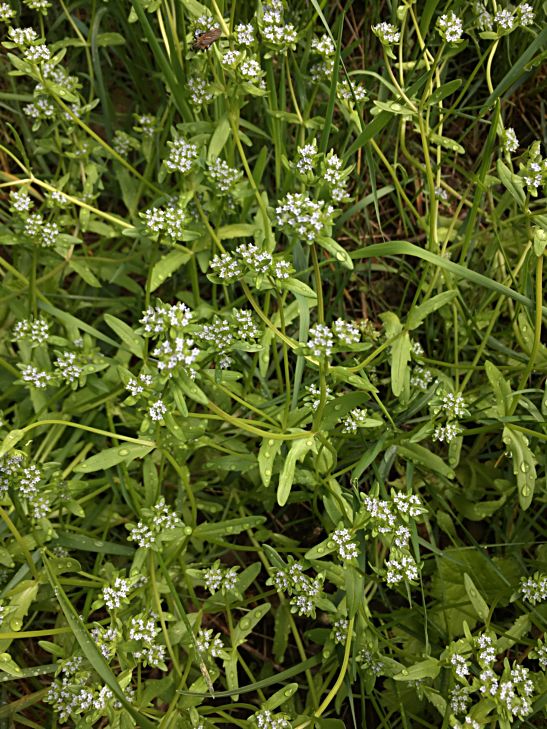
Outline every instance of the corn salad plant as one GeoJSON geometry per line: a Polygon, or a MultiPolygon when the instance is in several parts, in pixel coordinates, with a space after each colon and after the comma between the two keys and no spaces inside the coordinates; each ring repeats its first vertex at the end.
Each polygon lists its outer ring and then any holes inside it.
{"type": "Polygon", "coordinates": [[[482,0],[376,2],[172,0],[12,0],[0,3],[0,324],[0,727],[335,729],[367,727],[467,729],[545,726],[547,702],[547,554],[546,531],[547,352],[544,335],[543,263],[547,241],[544,68],[547,33],[543,3],[482,0]]]}

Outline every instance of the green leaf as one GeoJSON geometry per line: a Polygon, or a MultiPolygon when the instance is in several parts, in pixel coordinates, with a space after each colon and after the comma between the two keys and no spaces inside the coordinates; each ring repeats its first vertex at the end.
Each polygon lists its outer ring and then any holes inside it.
{"type": "Polygon", "coordinates": [[[9,432],[5,437],[0,448],[0,457],[1,457],[8,453],[25,435],[26,431],[22,429],[14,429],[9,432]]]}
{"type": "Polygon", "coordinates": [[[203,405],[207,405],[209,401],[207,396],[195,382],[184,371],[180,371],[176,379],[176,382],[185,396],[203,405]]]}
{"type": "Polygon", "coordinates": [[[142,358],[144,354],[144,339],[139,335],[127,324],[113,315],[106,313],[104,316],[105,321],[112,330],[115,331],[122,341],[127,347],[129,351],[137,357],[142,358]]]}
{"type": "Polygon", "coordinates": [[[427,104],[430,105],[438,103],[447,97],[451,95],[460,87],[462,83],[462,79],[456,79],[444,84],[435,90],[427,100],[427,104]]]}
{"type": "Polygon", "coordinates": [[[92,456],[76,466],[73,470],[77,473],[89,473],[108,469],[122,462],[127,464],[138,458],[142,458],[153,450],[154,446],[148,446],[128,443],[123,445],[118,446],[104,450],[92,456]]]}
{"type": "Polygon", "coordinates": [[[276,283],[280,288],[286,290],[295,295],[300,295],[313,300],[317,299],[317,294],[309,285],[294,278],[290,277],[289,278],[280,280],[276,283]]]}
{"type": "Polygon", "coordinates": [[[97,277],[93,273],[89,267],[86,263],[72,258],[69,262],[69,267],[76,273],[89,285],[95,288],[99,288],[101,285],[101,283],[97,277]]]}
{"type": "Polygon", "coordinates": [[[512,172],[502,160],[498,158],[497,165],[497,170],[501,181],[504,186],[519,205],[523,205],[526,197],[522,178],[512,172]]]}
{"type": "Polygon", "coordinates": [[[485,361],[485,368],[488,379],[492,387],[492,391],[496,401],[496,413],[500,419],[509,414],[512,398],[512,391],[509,382],[503,376],[499,369],[491,361],[485,361]]]}
{"type": "Polygon", "coordinates": [[[318,245],[329,252],[334,258],[337,261],[346,268],[352,270],[353,268],[353,263],[349,254],[343,247],[331,238],[319,237],[317,240],[318,245]]]}
{"type": "Polygon", "coordinates": [[[93,669],[110,689],[141,729],[157,729],[155,724],[139,713],[127,699],[125,694],[120,687],[113,672],[98,649],[96,644],[87,631],[83,622],[68,599],[58,579],[50,567],[48,559],[43,554],[43,562],[56,598],[64,614],[70,628],[84,655],[91,665],[93,669]]]}
{"type": "Polygon", "coordinates": [[[476,587],[468,573],[464,573],[464,584],[466,592],[473,607],[479,618],[485,623],[488,618],[489,612],[488,605],[476,587]]]}
{"type": "Polygon", "coordinates": [[[425,302],[411,310],[407,317],[407,325],[410,330],[414,330],[423,322],[425,318],[451,301],[457,296],[457,291],[445,291],[429,299],[425,302]]]}
{"type": "Polygon", "coordinates": [[[320,425],[321,430],[330,430],[335,428],[341,418],[345,417],[352,409],[360,407],[370,400],[370,396],[365,392],[351,392],[338,397],[330,401],[325,405],[323,416],[320,425]]]}
{"type": "Polygon", "coordinates": [[[169,278],[174,273],[192,257],[193,253],[189,249],[181,250],[180,247],[163,256],[154,264],[150,277],[150,291],[154,291],[169,278]]]}
{"type": "Polygon", "coordinates": [[[217,235],[222,240],[243,237],[253,237],[257,230],[256,225],[240,223],[221,226],[217,231],[217,235]]]}
{"type": "Polygon", "coordinates": [[[196,527],[192,532],[192,536],[202,540],[206,540],[219,539],[224,537],[237,535],[244,531],[261,526],[267,519],[262,516],[249,516],[231,519],[215,523],[204,522],[196,527]]]}
{"type": "Polygon", "coordinates": [[[266,709],[272,711],[283,705],[285,703],[295,694],[299,687],[298,683],[289,683],[284,687],[275,692],[265,703],[261,705],[262,709],[266,709]]]}
{"type": "Polygon", "coordinates": [[[361,606],[363,601],[364,587],[364,576],[351,564],[345,566],[345,584],[347,608],[349,617],[355,617],[361,606]]]}
{"type": "Polygon", "coordinates": [[[465,150],[463,146],[453,139],[445,136],[430,132],[429,137],[431,142],[452,151],[456,152],[460,154],[465,154],[465,150]]]}
{"type": "Polygon", "coordinates": [[[264,486],[269,487],[273,470],[273,464],[276,456],[282,445],[283,441],[268,438],[264,438],[261,445],[258,456],[258,462],[260,475],[264,486]]]}
{"type": "Polygon", "coordinates": [[[285,601],[277,607],[275,614],[274,629],[274,634],[272,650],[275,659],[278,663],[282,663],[287,649],[290,631],[290,610],[287,602],[285,601]]]}
{"type": "Polygon", "coordinates": [[[315,445],[313,437],[306,436],[301,439],[293,441],[284,463],[282,471],[280,476],[277,493],[277,501],[280,506],[284,506],[289,497],[294,478],[296,463],[298,460],[302,460],[311,449],[315,450],[315,445]]]}
{"type": "Polygon", "coordinates": [[[244,643],[247,637],[258,623],[269,611],[271,607],[271,603],[266,603],[257,607],[245,614],[234,628],[232,636],[232,642],[234,646],[238,646],[244,643]]]}
{"type": "Polygon", "coordinates": [[[210,141],[207,156],[207,161],[212,162],[218,158],[230,135],[230,124],[227,115],[223,115],[218,122],[210,141]]]}
{"type": "Polygon", "coordinates": [[[95,41],[97,46],[109,47],[114,46],[125,45],[126,41],[123,35],[115,32],[105,32],[96,36],[95,41]]]}
{"type": "Polygon", "coordinates": [[[520,506],[524,511],[528,508],[532,501],[536,479],[536,471],[535,466],[537,462],[535,457],[528,444],[528,440],[522,432],[513,429],[509,426],[505,426],[503,432],[503,440],[511,455],[513,467],[513,471],[516,476],[520,506]]]}
{"type": "Polygon", "coordinates": [[[397,446],[398,453],[410,461],[425,467],[429,470],[437,473],[450,479],[454,478],[454,471],[446,463],[442,458],[420,445],[415,443],[406,442],[397,446]]]}
{"type": "Polygon", "coordinates": [[[426,678],[431,678],[433,679],[437,677],[441,668],[439,660],[431,657],[419,662],[408,668],[403,669],[400,673],[394,675],[393,679],[397,681],[414,681],[426,678]]]}

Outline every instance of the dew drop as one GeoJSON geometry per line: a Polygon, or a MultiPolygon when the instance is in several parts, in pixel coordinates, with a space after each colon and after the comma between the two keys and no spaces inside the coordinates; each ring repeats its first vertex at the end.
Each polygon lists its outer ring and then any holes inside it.
{"type": "Polygon", "coordinates": [[[334,408],[335,411],[339,411],[341,409],[341,405],[335,405],[334,408]]]}
{"type": "Polygon", "coordinates": [[[233,532],[233,528],[232,526],[228,526],[226,529],[226,530],[228,533],[232,533],[233,532]]]}
{"type": "Polygon", "coordinates": [[[284,694],[287,697],[289,697],[293,695],[293,691],[290,689],[289,689],[285,691],[284,694]]]}
{"type": "Polygon", "coordinates": [[[264,455],[265,458],[270,458],[271,454],[270,452],[265,452],[264,455]]]}
{"type": "Polygon", "coordinates": [[[9,622],[11,630],[15,631],[19,631],[20,630],[22,626],[22,621],[19,619],[15,618],[9,622]]]}
{"type": "Polygon", "coordinates": [[[529,469],[529,467],[527,463],[521,463],[520,468],[521,472],[526,473],[529,469]]]}
{"type": "Polygon", "coordinates": [[[243,619],[241,622],[241,627],[243,630],[247,630],[250,626],[250,621],[246,619],[243,619]]]}
{"type": "Polygon", "coordinates": [[[321,554],[325,551],[324,548],[325,547],[318,547],[317,549],[317,553],[321,554]]]}
{"type": "Polygon", "coordinates": [[[402,675],[406,676],[408,675],[408,671],[407,669],[403,669],[401,672],[402,675]]]}
{"type": "Polygon", "coordinates": [[[264,472],[266,476],[271,476],[272,472],[271,469],[266,469],[264,472]]]}
{"type": "Polygon", "coordinates": [[[345,257],[344,256],[341,252],[339,252],[336,254],[336,258],[340,261],[344,260],[345,257]]]}
{"type": "Polygon", "coordinates": [[[192,533],[192,528],[188,526],[187,525],[184,529],[184,533],[186,536],[190,536],[192,533]]]}
{"type": "Polygon", "coordinates": [[[524,486],[521,490],[521,494],[523,497],[527,497],[530,495],[531,491],[527,486],[524,486]]]}
{"type": "Polygon", "coordinates": [[[270,447],[274,446],[275,441],[272,439],[271,438],[268,442],[268,444],[270,447]]]}
{"type": "Polygon", "coordinates": [[[93,545],[99,548],[104,546],[104,542],[100,541],[95,541],[93,545]]]}
{"type": "Polygon", "coordinates": [[[120,455],[125,457],[125,456],[129,455],[130,452],[129,449],[125,448],[120,448],[118,452],[119,454],[120,455]]]}
{"type": "Polygon", "coordinates": [[[309,447],[313,446],[313,440],[308,440],[307,442],[306,440],[306,445],[309,447]]]}

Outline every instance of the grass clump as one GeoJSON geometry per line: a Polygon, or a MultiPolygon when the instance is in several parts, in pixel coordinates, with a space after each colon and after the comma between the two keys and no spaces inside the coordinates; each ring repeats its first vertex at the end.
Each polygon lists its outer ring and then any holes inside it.
{"type": "Polygon", "coordinates": [[[547,351],[543,342],[547,164],[543,158],[545,25],[541,4],[405,3],[399,6],[318,3],[268,4],[149,0],[74,3],[27,1],[1,4],[0,175],[1,452],[0,457],[0,720],[7,726],[189,728],[544,727],[547,695],[545,477],[547,351]]]}

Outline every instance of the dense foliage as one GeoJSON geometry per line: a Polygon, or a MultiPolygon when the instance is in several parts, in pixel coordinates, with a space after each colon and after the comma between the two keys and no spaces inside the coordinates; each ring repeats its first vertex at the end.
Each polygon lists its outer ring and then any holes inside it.
{"type": "Polygon", "coordinates": [[[546,27],[541,3],[447,2],[358,3],[165,0],[0,1],[0,320],[3,334],[0,346],[0,723],[7,727],[209,728],[545,727],[547,699],[547,560],[546,533],[547,349],[542,341],[547,165],[543,158],[546,27]]]}

